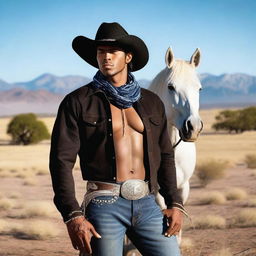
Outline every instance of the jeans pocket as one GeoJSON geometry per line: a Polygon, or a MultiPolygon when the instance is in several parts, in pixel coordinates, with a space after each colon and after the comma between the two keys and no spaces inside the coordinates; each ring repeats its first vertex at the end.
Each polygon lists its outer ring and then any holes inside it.
{"type": "Polygon", "coordinates": [[[98,196],[92,199],[91,202],[91,203],[99,205],[106,205],[113,204],[117,201],[119,197],[115,195],[116,196],[98,196]]]}

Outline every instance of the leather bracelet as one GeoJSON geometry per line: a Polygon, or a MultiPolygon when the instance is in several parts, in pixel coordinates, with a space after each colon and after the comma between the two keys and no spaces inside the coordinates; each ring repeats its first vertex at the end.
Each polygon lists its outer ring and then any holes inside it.
{"type": "Polygon", "coordinates": [[[69,215],[68,213],[68,217],[73,217],[71,216],[75,214],[76,215],[78,213],[82,214],[84,213],[80,210],[75,210],[77,211],[72,211],[69,215]]]}
{"type": "Polygon", "coordinates": [[[70,219],[64,222],[66,224],[67,224],[72,221],[78,218],[83,217],[84,219],[84,216],[82,215],[78,216],[77,216],[70,219]]]}

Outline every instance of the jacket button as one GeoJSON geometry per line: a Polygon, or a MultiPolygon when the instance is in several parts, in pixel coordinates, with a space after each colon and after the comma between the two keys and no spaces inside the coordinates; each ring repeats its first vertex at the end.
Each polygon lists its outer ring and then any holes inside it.
{"type": "Polygon", "coordinates": [[[112,119],[108,119],[108,120],[110,123],[112,119]]]}
{"type": "Polygon", "coordinates": [[[116,177],[113,177],[113,180],[116,180],[116,177]]]}
{"type": "Polygon", "coordinates": [[[108,134],[111,136],[112,136],[112,133],[108,134]]]}
{"type": "Polygon", "coordinates": [[[112,159],[115,159],[115,156],[112,156],[112,159]]]}
{"type": "Polygon", "coordinates": [[[96,124],[98,122],[95,121],[92,123],[96,124]]]}

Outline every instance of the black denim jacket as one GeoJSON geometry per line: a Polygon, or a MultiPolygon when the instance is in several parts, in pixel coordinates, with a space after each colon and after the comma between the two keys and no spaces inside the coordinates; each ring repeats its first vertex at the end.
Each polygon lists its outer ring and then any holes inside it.
{"type": "MultiPolygon", "coordinates": [[[[68,215],[72,212],[81,209],[75,197],[74,181],[72,171],[78,153],[80,159],[80,163],[83,179],[87,180],[112,182],[116,182],[116,167],[113,137],[111,112],[109,102],[104,92],[99,89],[93,88],[91,83],[70,93],[64,98],[59,107],[51,138],[50,165],[50,169],[53,187],[55,193],[54,200],[55,205],[62,215],[64,221],[69,219],[68,215]]],[[[174,206],[182,208],[182,201],[177,189],[176,174],[174,159],[174,152],[168,135],[166,118],[164,106],[159,97],[154,93],[146,89],[141,88],[141,97],[133,106],[141,118],[145,127],[143,135],[144,141],[144,161],[146,172],[146,179],[150,181],[151,191],[158,180],[161,192],[169,209],[174,206]]]]}

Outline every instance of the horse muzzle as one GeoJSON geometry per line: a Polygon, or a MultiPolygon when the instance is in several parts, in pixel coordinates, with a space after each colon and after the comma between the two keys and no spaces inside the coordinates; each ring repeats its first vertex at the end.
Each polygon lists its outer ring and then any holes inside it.
{"type": "Polygon", "coordinates": [[[201,120],[197,123],[199,124],[194,124],[190,121],[192,120],[185,120],[184,122],[181,130],[179,130],[179,134],[181,138],[184,142],[195,142],[197,139],[199,135],[203,128],[203,122],[201,120]]]}

